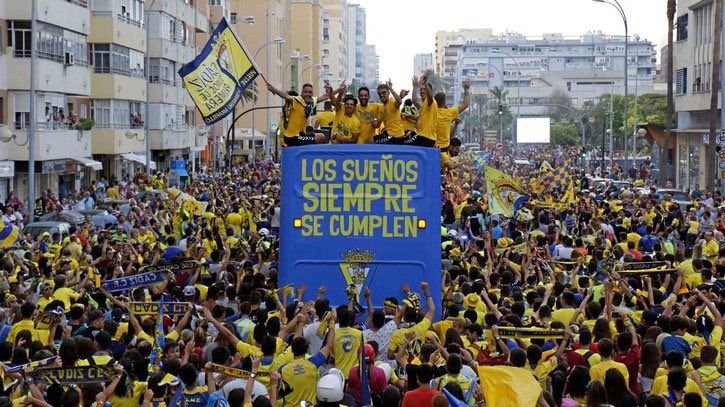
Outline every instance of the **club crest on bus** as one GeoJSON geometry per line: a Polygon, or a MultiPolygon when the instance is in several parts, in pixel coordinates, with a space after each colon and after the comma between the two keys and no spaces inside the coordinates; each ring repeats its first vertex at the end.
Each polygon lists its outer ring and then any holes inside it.
{"type": "Polygon", "coordinates": [[[363,285],[365,285],[367,277],[371,269],[370,266],[376,255],[368,250],[363,251],[359,248],[340,254],[345,261],[339,264],[347,285],[348,297],[354,297],[357,303],[360,299],[360,295],[363,285]]]}

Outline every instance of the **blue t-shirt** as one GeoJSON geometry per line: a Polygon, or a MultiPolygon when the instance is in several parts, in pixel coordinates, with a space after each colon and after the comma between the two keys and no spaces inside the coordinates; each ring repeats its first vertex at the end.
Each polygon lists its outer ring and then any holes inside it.
{"type": "Polygon", "coordinates": [[[184,400],[184,405],[187,407],[206,407],[210,396],[209,395],[207,386],[198,386],[192,389],[184,388],[182,396],[184,400]]]}

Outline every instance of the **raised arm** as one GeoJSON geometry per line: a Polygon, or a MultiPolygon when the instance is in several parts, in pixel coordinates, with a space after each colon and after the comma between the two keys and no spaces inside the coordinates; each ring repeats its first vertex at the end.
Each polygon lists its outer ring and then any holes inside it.
{"type": "Polygon", "coordinates": [[[289,102],[293,101],[293,97],[291,96],[286,92],[282,90],[275,88],[272,84],[268,83],[267,82],[267,87],[269,91],[285,100],[285,101],[289,102]]]}
{"type": "Polygon", "coordinates": [[[470,79],[466,78],[463,83],[463,87],[464,91],[463,96],[463,100],[459,106],[458,107],[458,112],[459,114],[466,110],[469,106],[470,102],[470,96],[469,91],[471,86],[471,82],[470,79]]]}
{"type": "Polygon", "coordinates": [[[334,99],[332,97],[332,89],[328,87],[329,91],[329,96],[331,100],[333,105],[337,112],[341,107],[341,102],[344,95],[346,91],[346,84],[342,83],[338,89],[334,99]]]}
{"type": "Polygon", "coordinates": [[[436,311],[436,307],[434,302],[430,294],[428,282],[421,282],[420,286],[426,298],[427,306],[428,309],[424,317],[432,322],[436,311]]]}
{"type": "Polygon", "coordinates": [[[413,76],[412,81],[412,86],[413,88],[411,92],[412,94],[412,99],[413,105],[420,109],[421,105],[421,103],[418,98],[419,86],[419,81],[417,76],[413,76]]]}
{"type": "Polygon", "coordinates": [[[430,106],[432,105],[434,101],[432,92],[429,86],[428,79],[431,73],[430,69],[423,74],[422,78],[421,88],[421,92],[425,102],[430,106]]]}
{"type": "Polygon", "coordinates": [[[317,98],[317,103],[321,103],[325,101],[330,100],[332,96],[332,87],[326,82],[324,86],[325,92],[317,98]]]}

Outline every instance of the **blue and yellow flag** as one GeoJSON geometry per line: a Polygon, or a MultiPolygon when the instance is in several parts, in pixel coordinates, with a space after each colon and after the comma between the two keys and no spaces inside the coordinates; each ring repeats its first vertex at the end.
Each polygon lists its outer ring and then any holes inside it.
{"type": "Polygon", "coordinates": [[[569,179],[568,168],[564,167],[558,167],[550,171],[547,175],[543,176],[540,183],[545,190],[551,190],[558,189],[564,187],[568,183],[569,179]]]}
{"type": "Polygon", "coordinates": [[[244,46],[226,20],[222,19],[201,52],[194,60],[182,66],[178,72],[184,83],[190,95],[203,117],[205,124],[212,124],[222,119],[232,112],[234,108],[239,101],[245,88],[254,82],[260,72],[244,46]]]}
{"type": "Polygon", "coordinates": [[[519,185],[513,177],[499,170],[489,166],[485,166],[485,176],[487,191],[489,198],[489,210],[491,214],[501,214],[508,218],[514,217],[519,207],[528,199],[528,195],[523,194],[519,185]]]}
{"type": "Polygon", "coordinates": [[[19,229],[11,223],[6,223],[0,220],[0,248],[4,248],[12,246],[17,240],[19,235],[19,229]]]}

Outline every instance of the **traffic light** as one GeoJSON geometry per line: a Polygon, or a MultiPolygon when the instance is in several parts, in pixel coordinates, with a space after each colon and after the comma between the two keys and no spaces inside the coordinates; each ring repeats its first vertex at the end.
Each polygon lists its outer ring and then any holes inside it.
{"type": "Polygon", "coordinates": [[[503,115],[503,104],[499,104],[498,107],[498,113],[499,115],[503,115]]]}

